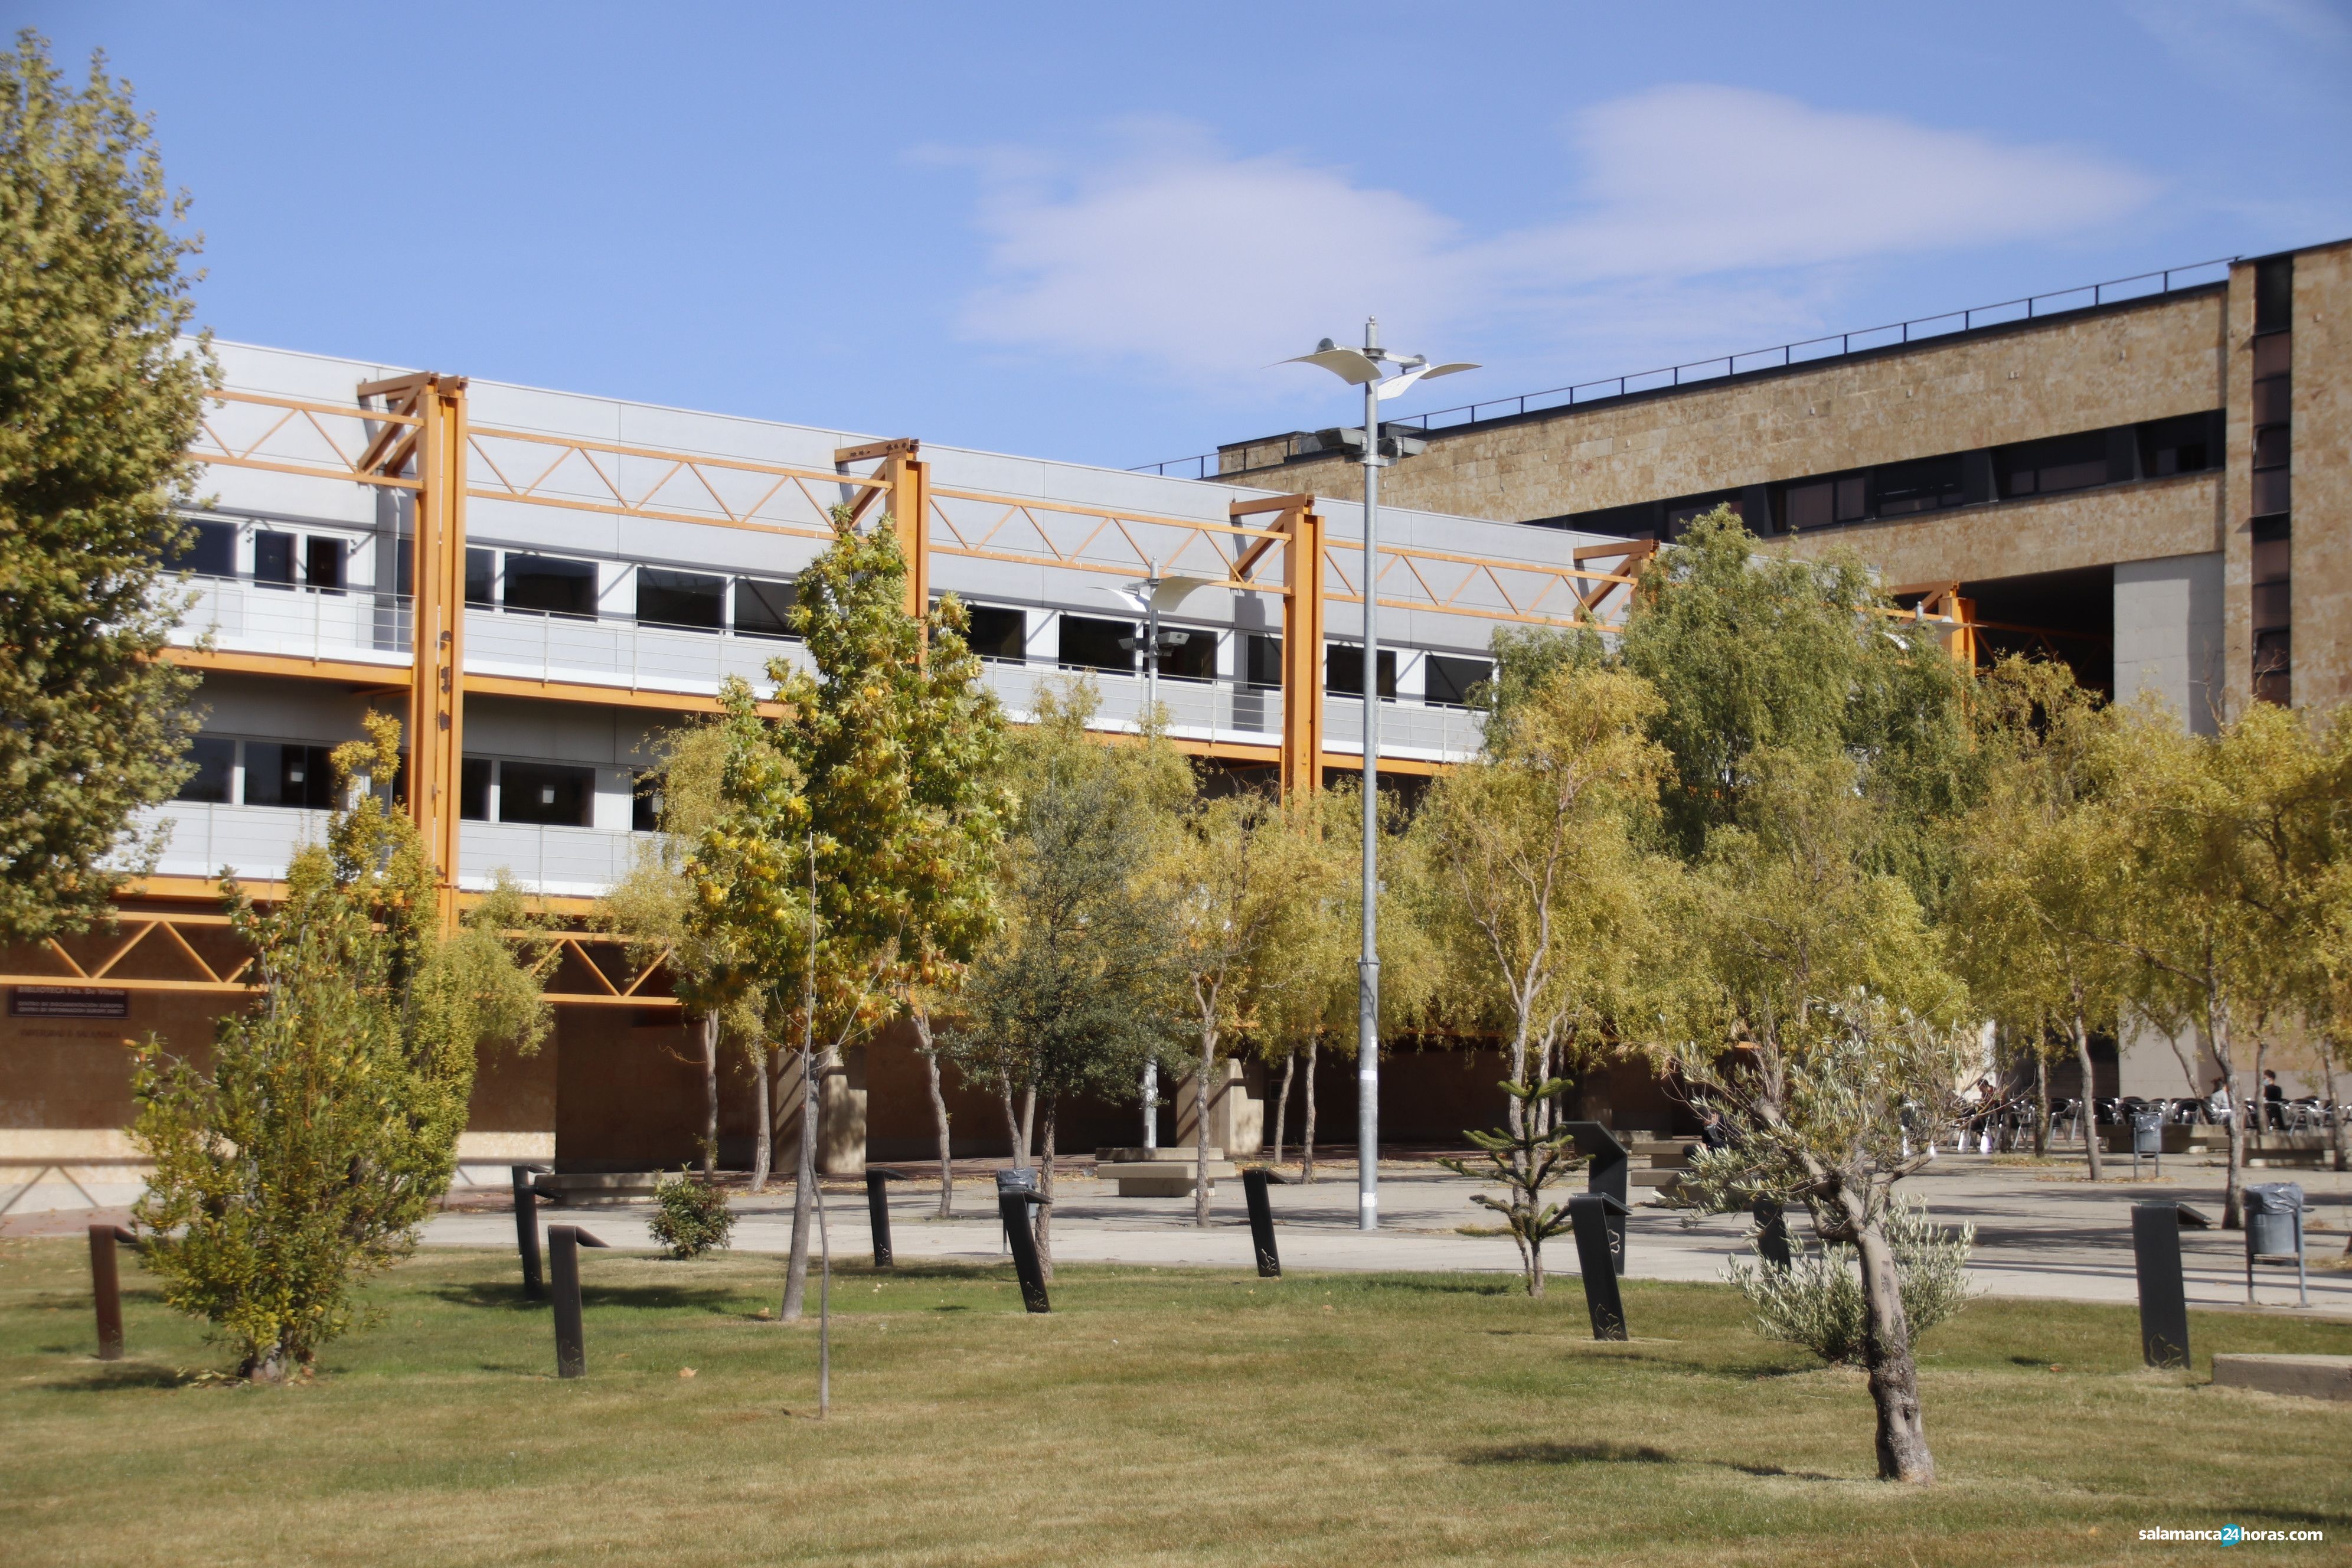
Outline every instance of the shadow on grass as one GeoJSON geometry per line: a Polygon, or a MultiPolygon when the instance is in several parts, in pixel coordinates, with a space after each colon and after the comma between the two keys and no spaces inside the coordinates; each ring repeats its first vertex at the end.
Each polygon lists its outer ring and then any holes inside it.
{"type": "Polygon", "coordinates": [[[120,1390],[176,1388],[191,1381],[188,1375],[174,1368],[148,1363],[123,1363],[98,1364],[79,1370],[79,1374],[47,1384],[51,1390],[79,1393],[102,1393],[120,1390]]]}
{"type": "Polygon", "coordinates": [[[1581,1443],[1542,1442],[1507,1445],[1472,1450],[1463,1456],[1462,1463],[1474,1466],[1513,1465],[1559,1465],[1591,1463],[1666,1464],[1675,1463],[1674,1456],[1655,1447],[1601,1441],[1581,1443]]]}
{"type": "MultiPolygon", "coordinates": [[[[743,1292],[739,1289],[681,1285],[646,1286],[583,1285],[583,1308],[615,1307],[637,1310],[698,1310],[713,1315],[741,1316],[737,1309],[743,1292]]],[[[541,1314],[551,1310],[550,1301],[527,1300],[520,1284],[477,1282],[439,1287],[430,1293],[437,1300],[455,1306],[541,1314]]]]}

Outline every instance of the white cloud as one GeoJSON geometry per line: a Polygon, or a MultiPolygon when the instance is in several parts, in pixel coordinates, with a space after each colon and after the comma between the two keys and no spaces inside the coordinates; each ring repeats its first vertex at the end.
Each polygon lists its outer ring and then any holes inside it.
{"type": "Polygon", "coordinates": [[[2077,232],[2108,223],[2147,202],[2157,188],[2147,176],[2092,153],[2058,147],[2021,147],[1887,117],[1822,110],[1769,93],[1698,85],[1664,88],[1590,109],[1570,123],[1574,169],[1559,216],[1516,231],[1474,236],[1432,205],[1286,153],[1234,156],[1192,128],[1160,122],[1120,128],[1118,150],[1091,167],[1055,170],[1013,154],[980,160],[989,187],[982,209],[992,279],[968,301],[961,326],[976,341],[1081,359],[1140,362],[1185,378],[1230,380],[1377,311],[1395,342],[1486,327],[1671,344],[1692,330],[1780,331],[1814,319],[1829,268],[1885,256],[2077,232]]]}

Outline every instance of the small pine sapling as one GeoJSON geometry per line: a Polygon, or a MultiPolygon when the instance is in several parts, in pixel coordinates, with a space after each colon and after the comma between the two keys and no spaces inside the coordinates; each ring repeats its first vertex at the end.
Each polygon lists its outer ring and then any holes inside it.
{"type": "Polygon", "coordinates": [[[1465,1133],[1484,1152],[1484,1163],[1475,1166],[1468,1160],[1447,1158],[1439,1163],[1460,1175],[1503,1185],[1507,1194],[1502,1200],[1481,1192],[1472,1201],[1502,1215],[1519,1250],[1528,1295],[1535,1299],[1545,1295],[1546,1277],[1542,1258],[1543,1242],[1568,1230],[1571,1223],[1566,1205],[1546,1201],[1546,1191],[1559,1176],[1582,1163],[1582,1157],[1573,1152],[1574,1135],[1553,1117],[1540,1113],[1551,1100],[1570,1087],[1566,1079],[1552,1079],[1537,1085],[1507,1081],[1500,1086],[1517,1110],[1507,1132],[1496,1133],[1465,1129],[1465,1133]]]}

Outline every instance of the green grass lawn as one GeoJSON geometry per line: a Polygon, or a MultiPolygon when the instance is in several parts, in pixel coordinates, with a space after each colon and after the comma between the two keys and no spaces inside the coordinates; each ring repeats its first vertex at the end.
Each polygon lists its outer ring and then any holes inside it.
{"type": "Polygon", "coordinates": [[[2352,1327],[2224,1313],[2198,1316],[2193,1375],[2142,1372],[2130,1310],[1979,1301],[1922,1346],[1927,1422],[1944,1482],[1923,1493],[1874,1481],[1870,1403],[1861,1379],[1754,1338],[1727,1289],[1633,1283],[1625,1291],[1635,1343],[1593,1345],[1573,1279],[1537,1303],[1494,1277],[1320,1276],[1066,1268],[1050,1318],[1024,1315],[1008,1272],[921,1267],[836,1274],[833,1415],[814,1420],[814,1330],[770,1322],[781,1260],[752,1257],[689,1263],[585,1253],[589,1378],[556,1381],[549,1315],[522,1302],[509,1254],[433,1252],[377,1284],[378,1325],[330,1348],[314,1383],[266,1390],[192,1382],[229,1357],[169,1311],[125,1254],[129,1360],[95,1362],[82,1244],[0,1243],[0,1563],[1822,1563],[1950,1564],[2208,1561],[2206,1548],[2139,1544],[2143,1525],[2324,1527],[2326,1545],[2243,1548],[2301,1562],[2342,1561],[2352,1536],[2352,1408],[2204,1386],[2213,1349],[2352,1352],[2352,1327]]]}

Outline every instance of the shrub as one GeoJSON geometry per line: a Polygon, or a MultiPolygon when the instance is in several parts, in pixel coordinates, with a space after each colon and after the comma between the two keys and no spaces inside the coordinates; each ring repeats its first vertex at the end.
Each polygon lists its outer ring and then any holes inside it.
{"type": "MultiPolygon", "coordinates": [[[[1784,1271],[1765,1262],[1731,1264],[1731,1279],[1755,1310],[1754,1328],[1763,1336],[1806,1347],[1832,1365],[1862,1363],[1866,1323],[1864,1295],[1853,1247],[1833,1244],[1816,1253],[1792,1245],[1791,1267],[1784,1271]]],[[[1904,1310],[1913,1345],[1927,1331],[1956,1313],[1972,1294],[1965,1272],[1974,1237],[1972,1225],[1948,1230],[1929,1220],[1924,1203],[1897,1200],[1885,1225],[1895,1260],[1904,1310]]]]}
{"type": "Polygon", "coordinates": [[[727,1192],[719,1185],[688,1176],[682,1166],[677,1177],[662,1180],[656,1186],[656,1212],[650,1223],[651,1232],[675,1259],[689,1259],[729,1245],[734,1219],[727,1192]]]}

